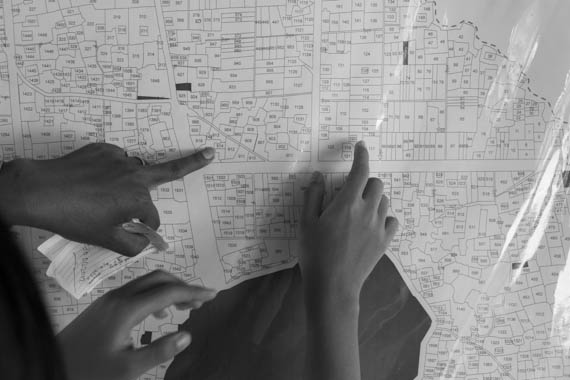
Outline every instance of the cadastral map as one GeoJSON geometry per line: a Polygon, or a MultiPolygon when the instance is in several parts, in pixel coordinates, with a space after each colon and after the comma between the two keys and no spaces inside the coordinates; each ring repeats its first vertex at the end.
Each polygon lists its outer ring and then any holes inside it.
{"type": "MultiPolygon", "coordinates": [[[[44,291],[56,330],[62,329],[100,295],[154,269],[167,270],[188,282],[224,289],[251,278],[294,266],[298,252],[298,228],[304,189],[314,169],[324,172],[329,196],[339,190],[350,167],[355,142],[364,139],[370,152],[372,175],[382,178],[391,201],[391,213],[399,219],[401,227],[387,254],[433,321],[420,351],[418,379],[561,379],[570,376],[567,334],[553,326],[559,284],[570,246],[569,211],[566,188],[570,183],[561,163],[551,172],[536,163],[545,158],[545,144],[555,149],[561,145],[560,131],[566,124],[557,117],[553,101],[533,92],[531,80],[501,47],[480,38],[477,25],[467,19],[451,26],[440,21],[436,2],[420,0],[196,0],[0,0],[0,160],[26,158],[39,160],[57,158],[93,142],[108,142],[155,163],[170,160],[208,146],[216,147],[216,159],[210,166],[181,180],[159,186],[150,192],[162,218],[159,232],[171,246],[166,252],[151,254],[100,284],[95,290],[76,301],[45,274],[49,261],[34,249],[52,234],[24,228],[15,231],[20,243],[31,256],[37,277],[44,291]],[[537,219],[524,214],[537,195],[537,186],[544,193],[537,219]]],[[[144,345],[166,333],[175,332],[189,315],[171,309],[166,319],[149,318],[131,334],[137,344],[144,345]]],[[[142,380],[163,379],[166,363],[146,373],[142,380]]]]}

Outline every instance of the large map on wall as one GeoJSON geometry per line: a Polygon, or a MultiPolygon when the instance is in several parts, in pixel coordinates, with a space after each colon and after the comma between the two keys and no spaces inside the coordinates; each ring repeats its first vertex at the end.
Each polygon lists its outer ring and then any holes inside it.
{"type": "MultiPolygon", "coordinates": [[[[388,253],[410,289],[433,321],[420,350],[418,379],[560,379],[570,376],[567,336],[555,323],[561,306],[558,285],[562,284],[570,241],[562,146],[566,127],[554,101],[534,92],[532,81],[521,62],[493,42],[481,39],[477,25],[467,19],[451,26],[440,19],[436,2],[413,0],[212,0],[208,1],[142,0],[0,0],[0,159],[26,158],[47,159],[59,157],[92,142],[109,142],[153,162],[169,160],[207,146],[216,147],[216,161],[198,174],[159,187],[151,192],[161,216],[160,233],[170,245],[169,251],[150,255],[105,281],[92,292],[77,301],[44,274],[49,261],[33,250],[51,234],[21,228],[18,238],[31,255],[57,329],[61,329],[100,295],[154,269],[164,269],[190,282],[226,289],[248,279],[296,265],[298,226],[303,190],[313,169],[323,170],[331,194],[343,184],[356,141],[365,140],[371,155],[371,172],[384,180],[392,211],[402,226],[388,253]]],[[[188,315],[173,312],[166,320],[147,319],[133,336],[142,343],[177,329],[188,315]]],[[[164,378],[165,364],[142,377],[147,380],[164,378]]]]}

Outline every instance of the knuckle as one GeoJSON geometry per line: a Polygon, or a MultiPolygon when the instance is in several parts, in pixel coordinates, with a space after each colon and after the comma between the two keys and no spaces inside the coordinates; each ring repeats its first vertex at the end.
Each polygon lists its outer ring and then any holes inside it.
{"type": "Polygon", "coordinates": [[[102,151],[103,148],[106,143],[92,143],[88,144],[75,151],[76,152],[82,151],[83,152],[98,152],[102,151]]]}
{"type": "Polygon", "coordinates": [[[358,204],[357,202],[352,202],[346,206],[346,210],[345,213],[347,216],[349,220],[358,220],[362,219],[363,214],[362,209],[358,204]]]}
{"type": "Polygon", "coordinates": [[[109,150],[114,148],[114,145],[104,142],[100,142],[102,143],[95,143],[91,145],[93,145],[97,148],[102,149],[109,149],[109,150]]]}
{"type": "Polygon", "coordinates": [[[101,151],[105,151],[111,153],[119,153],[124,156],[124,150],[121,148],[113,144],[107,143],[96,143],[91,145],[96,145],[95,149],[96,148],[101,151]]]}

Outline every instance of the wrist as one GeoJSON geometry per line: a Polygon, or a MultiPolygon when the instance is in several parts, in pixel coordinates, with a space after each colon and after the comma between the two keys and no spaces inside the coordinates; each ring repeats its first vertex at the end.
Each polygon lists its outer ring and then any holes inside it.
{"type": "Polygon", "coordinates": [[[356,281],[353,275],[348,275],[341,271],[329,269],[316,265],[300,265],[301,269],[301,273],[303,280],[303,290],[306,297],[317,297],[320,299],[327,299],[331,300],[340,299],[346,302],[358,302],[362,285],[359,281],[356,281]]]}
{"type": "Polygon", "coordinates": [[[320,283],[305,281],[304,291],[305,303],[308,310],[323,310],[330,311],[339,310],[345,312],[349,312],[353,311],[357,313],[359,309],[360,287],[344,286],[338,283],[320,283]]]}
{"type": "Polygon", "coordinates": [[[343,326],[347,331],[352,330],[356,330],[360,313],[359,302],[353,298],[345,299],[338,297],[331,296],[317,297],[305,297],[305,308],[308,330],[313,332],[325,330],[332,327],[334,330],[338,326],[343,326]]]}

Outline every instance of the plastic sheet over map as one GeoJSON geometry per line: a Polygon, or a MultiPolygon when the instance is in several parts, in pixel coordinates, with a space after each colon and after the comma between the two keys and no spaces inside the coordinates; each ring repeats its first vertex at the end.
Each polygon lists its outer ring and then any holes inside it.
{"type": "MultiPolygon", "coordinates": [[[[356,142],[364,139],[370,151],[372,174],[383,179],[392,210],[402,226],[387,254],[433,322],[421,345],[417,379],[562,379],[570,377],[570,271],[566,268],[570,246],[568,140],[570,41],[567,32],[568,3],[552,0],[519,1],[311,0],[112,1],[108,0],[24,1],[0,0],[0,158],[54,159],[92,142],[110,142],[153,163],[168,160],[208,146],[216,147],[216,161],[200,172],[151,190],[163,223],[158,231],[171,246],[166,252],[151,253],[76,301],[44,274],[48,263],[36,251],[32,255],[56,325],[60,330],[100,295],[154,269],[164,269],[190,282],[226,289],[246,280],[296,265],[298,225],[303,189],[314,169],[326,174],[329,197],[343,184],[356,142]]],[[[173,313],[165,320],[148,319],[134,335],[138,342],[175,330],[184,317],[173,313]]],[[[31,251],[49,236],[48,232],[20,230],[20,242],[31,251]]],[[[145,375],[144,379],[163,379],[165,365],[145,375]]]]}

